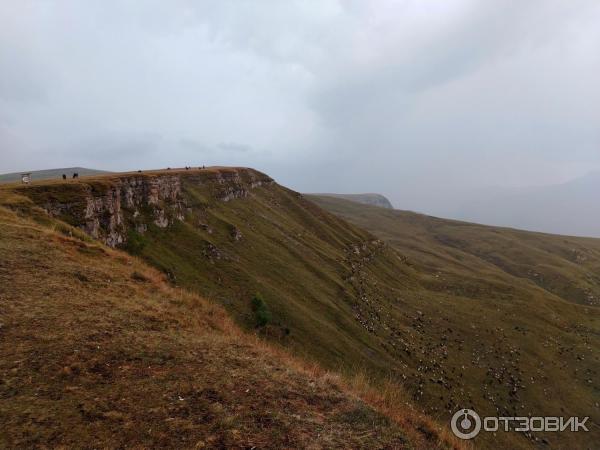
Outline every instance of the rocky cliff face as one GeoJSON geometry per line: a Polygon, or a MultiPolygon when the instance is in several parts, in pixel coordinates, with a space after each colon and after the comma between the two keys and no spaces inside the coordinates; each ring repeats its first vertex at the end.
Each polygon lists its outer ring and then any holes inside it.
{"type": "Polygon", "coordinates": [[[92,191],[86,198],[86,204],[84,216],[85,222],[81,226],[86,233],[105,242],[108,246],[115,246],[125,242],[127,233],[125,215],[130,212],[137,231],[143,233],[147,228],[148,224],[137,220],[141,215],[142,207],[150,210],[152,223],[161,228],[165,228],[174,220],[183,220],[183,201],[181,193],[181,178],[177,176],[160,176],[153,178],[138,177],[121,179],[105,193],[99,196],[95,196],[92,191]]]}
{"type": "Polygon", "coordinates": [[[249,169],[215,169],[180,171],[111,176],[89,182],[85,181],[46,186],[42,185],[23,190],[23,193],[29,196],[51,216],[64,220],[80,228],[93,237],[113,247],[127,242],[128,232],[133,229],[142,235],[151,224],[164,229],[176,221],[185,221],[186,212],[190,210],[189,201],[185,193],[185,185],[201,186],[206,189],[208,201],[227,201],[248,197],[255,188],[273,183],[272,179],[262,173],[249,169]]]}

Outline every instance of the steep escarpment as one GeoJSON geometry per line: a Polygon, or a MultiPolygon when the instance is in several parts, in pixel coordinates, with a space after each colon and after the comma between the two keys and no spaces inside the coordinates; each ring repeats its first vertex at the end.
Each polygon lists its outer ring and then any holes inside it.
{"type": "Polygon", "coordinates": [[[129,230],[134,230],[141,234],[145,233],[149,225],[165,228],[177,221],[185,221],[185,215],[191,211],[182,190],[182,176],[187,184],[205,187],[209,190],[213,199],[223,201],[246,197],[250,190],[262,185],[272,183],[272,179],[252,169],[234,169],[202,170],[168,173],[126,174],[109,177],[103,179],[61,184],[44,184],[29,186],[18,190],[44,209],[50,216],[62,219],[71,224],[80,228],[89,235],[112,247],[127,243],[129,230]]]}
{"type": "Polygon", "coordinates": [[[289,346],[331,368],[364,367],[382,376],[396,366],[395,357],[379,343],[391,332],[373,318],[385,309],[394,308],[390,303],[395,297],[384,290],[397,290],[412,283],[400,257],[367,232],[351,226],[307,201],[299,194],[276,184],[271,178],[255,170],[242,168],[211,168],[120,174],[103,177],[19,187],[16,192],[25,195],[51,217],[66,222],[108,245],[121,248],[141,257],[162,271],[172,283],[220,301],[245,327],[253,328],[257,322],[250,302],[257,292],[264,298],[272,320],[260,331],[267,337],[289,346]]]}

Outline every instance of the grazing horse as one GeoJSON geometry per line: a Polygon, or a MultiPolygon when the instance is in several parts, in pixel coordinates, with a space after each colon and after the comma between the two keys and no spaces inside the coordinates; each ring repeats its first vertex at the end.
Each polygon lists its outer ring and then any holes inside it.
{"type": "Polygon", "coordinates": [[[67,178],[66,174],[62,174],[62,179],[64,180],[68,179],[67,178]]]}
{"type": "Polygon", "coordinates": [[[73,174],[72,178],[75,179],[79,177],[79,174],[77,173],[73,173],[73,174]]]}

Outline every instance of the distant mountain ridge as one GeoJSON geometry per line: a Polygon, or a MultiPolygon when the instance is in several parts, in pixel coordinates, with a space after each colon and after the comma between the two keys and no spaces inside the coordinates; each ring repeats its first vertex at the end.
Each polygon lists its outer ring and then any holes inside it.
{"type": "Polygon", "coordinates": [[[344,194],[324,193],[319,194],[312,194],[310,195],[323,196],[327,196],[332,197],[339,198],[360,203],[390,209],[394,209],[392,203],[384,196],[380,194],[374,193],[352,194],[344,194]]]}
{"type": "Polygon", "coordinates": [[[0,183],[8,183],[20,181],[22,173],[31,173],[31,177],[33,181],[38,180],[44,180],[56,178],[61,178],[63,173],[72,178],[73,173],[77,173],[81,176],[86,176],[111,173],[106,171],[79,167],[71,167],[69,168],[62,168],[33,171],[13,172],[15,173],[0,174],[0,183]]]}

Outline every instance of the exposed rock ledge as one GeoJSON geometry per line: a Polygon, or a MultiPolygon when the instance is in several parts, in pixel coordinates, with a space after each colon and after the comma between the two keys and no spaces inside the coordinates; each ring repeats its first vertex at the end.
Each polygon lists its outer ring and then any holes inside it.
{"type": "Polygon", "coordinates": [[[185,193],[185,185],[204,187],[213,201],[227,201],[248,197],[252,189],[275,182],[269,177],[255,170],[243,168],[221,168],[203,170],[150,172],[146,174],[128,174],[109,176],[86,181],[34,186],[22,191],[46,211],[50,216],[62,219],[82,229],[89,235],[113,247],[126,242],[129,230],[133,229],[140,233],[144,233],[150,224],[164,228],[177,221],[185,220],[186,211],[190,210],[185,193]]]}

